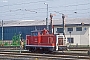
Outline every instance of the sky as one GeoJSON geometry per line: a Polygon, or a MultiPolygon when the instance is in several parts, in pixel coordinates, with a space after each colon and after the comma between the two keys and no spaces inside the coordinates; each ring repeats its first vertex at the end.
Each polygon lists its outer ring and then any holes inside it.
{"type": "Polygon", "coordinates": [[[0,0],[0,20],[45,20],[47,16],[47,5],[43,4],[46,3],[48,4],[48,18],[50,19],[49,15],[50,15],[51,12],[54,16],[53,15],[53,19],[61,19],[63,13],[66,17],[67,18],[90,18],[90,0],[0,0]]]}

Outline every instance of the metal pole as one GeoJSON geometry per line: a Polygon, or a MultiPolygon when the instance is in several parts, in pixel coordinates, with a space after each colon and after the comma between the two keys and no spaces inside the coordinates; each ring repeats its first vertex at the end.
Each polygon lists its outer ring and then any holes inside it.
{"type": "Polygon", "coordinates": [[[20,44],[20,54],[21,52],[21,33],[19,34],[20,44]]]}
{"type": "Polygon", "coordinates": [[[47,25],[48,21],[47,23],[47,17],[46,19],[46,28],[48,31],[48,23],[47,25]]]}
{"type": "Polygon", "coordinates": [[[49,30],[48,23],[48,3],[47,6],[47,30],[49,30]]]}
{"type": "Polygon", "coordinates": [[[65,22],[64,18],[65,18],[64,14],[62,14],[63,24],[63,34],[65,38],[65,22]]]}
{"type": "Polygon", "coordinates": [[[47,15],[46,22],[47,30],[49,30],[48,23],[48,4],[46,3],[43,4],[47,5],[47,15]]]}
{"type": "Polygon", "coordinates": [[[50,12],[50,33],[53,34],[54,34],[53,30],[53,26],[52,19],[53,16],[50,12]]]}
{"type": "Polygon", "coordinates": [[[70,46],[71,44],[71,32],[69,32],[70,34],[70,46]]]}
{"type": "Polygon", "coordinates": [[[81,30],[80,32],[80,46],[81,44],[81,30]]]}
{"type": "Polygon", "coordinates": [[[2,43],[3,41],[3,19],[2,21],[2,43]]]}

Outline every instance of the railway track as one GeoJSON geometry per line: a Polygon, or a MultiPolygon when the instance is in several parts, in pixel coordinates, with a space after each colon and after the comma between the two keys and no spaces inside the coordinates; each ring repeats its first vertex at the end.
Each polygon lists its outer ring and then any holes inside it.
{"type": "MultiPolygon", "coordinates": [[[[84,56],[88,56],[88,52],[86,51],[62,51],[64,52],[60,51],[54,51],[56,52],[48,53],[40,53],[43,54],[51,54],[64,55],[73,55],[84,56]]],[[[27,50],[0,50],[0,54],[6,52],[4,53],[9,52],[13,53],[11,52],[15,53],[13,52],[21,53],[19,52],[26,53],[32,53],[27,50]]]]}
{"type": "Polygon", "coordinates": [[[59,54],[60,53],[56,54],[47,54],[33,53],[28,53],[24,52],[20,53],[16,52],[0,52],[0,56],[5,56],[3,57],[7,56],[6,57],[19,58],[23,58],[27,59],[32,58],[43,58],[50,59],[50,58],[54,59],[58,58],[56,59],[68,59],[66,60],[70,59],[68,60],[77,59],[90,59],[90,57],[86,55],[85,56],[76,54],[65,54],[67,53],[59,54]]]}
{"type": "Polygon", "coordinates": [[[34,60],[36,59],[34,58],[38,58],[38,60],[41,59],[47,59],[51,60],[49,59],[53,60],[51,59],[56,60],[60,60],[58,59],[63,60],[84,60],[82,59],[87,60],[89,60],[90,58],[90,56],[87,55],[87,50],[83,51],[85,50],[78,51],[80,50],[76,51],[78,50],[74,51],[76,50],[69,51],[65,51],[61,52],[63,51],[54,52],[50,54],[46,54],[36,53],[31,53],[25,50],[24,51],[23,49],[21,54],[19,48],[17,49],[10,48],[12,49],[1,48],[3,49],[0,49],[0,60],[2,59],[9,60],[16,60],[14,59],[18,60],[22,59],[20,60],[31,60],[29,59],[34,60]]]}
{"type": "Polygon", "coordinates": [[[48,59],[52,59],[50,58],[55,59],[68,59],[66,60],[70,59],[68,60],[75,59],[90,59],[90,57],[88,56],[82,56],[70,55],[64,55],[60,54],[62,55],[50,54],[45,54],[33,53],[15,53],[11,52],[13,53],[9,52],[0,52],[0,56],[8,57],[11,58],[9,57],[14,58],[23,58],[27,59],[32,58],[42,58],[46,59],[44,58],[48,59]]]}

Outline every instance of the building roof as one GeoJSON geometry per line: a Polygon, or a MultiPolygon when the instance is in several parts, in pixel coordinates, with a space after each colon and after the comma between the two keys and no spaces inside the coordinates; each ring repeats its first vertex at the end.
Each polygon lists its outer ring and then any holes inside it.
{"type": "MultiPolygon", "coordinates": [[[[11,20],[9,21],[3,21],[3,26],[28,26],[41,25],[46,25],[46,20],[11,20]]],[[[68,19],[69,18],[65,19],[65,24],[80,24],[82,23],[86,24],[90,24],[90,18],[74,18],[68,19]]],[[[53,25],[61,25],[62,23],[62,19],[53,19],[53,25]]],[[[50,20],[48,20],[48,24],[50,24],[50,20]]],[[[0,21],[0,27],[2,25],[0,21]]]]}

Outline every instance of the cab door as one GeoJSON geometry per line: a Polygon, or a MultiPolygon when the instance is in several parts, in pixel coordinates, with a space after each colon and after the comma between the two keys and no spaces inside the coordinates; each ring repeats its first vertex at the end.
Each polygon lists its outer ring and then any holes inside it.
{"type": "Polygon", "coordinates": [[[56,35],[56,51],[57,51],[59,46],[63,46],[64,44],[64,36],[62,35],[56,35]]]}

